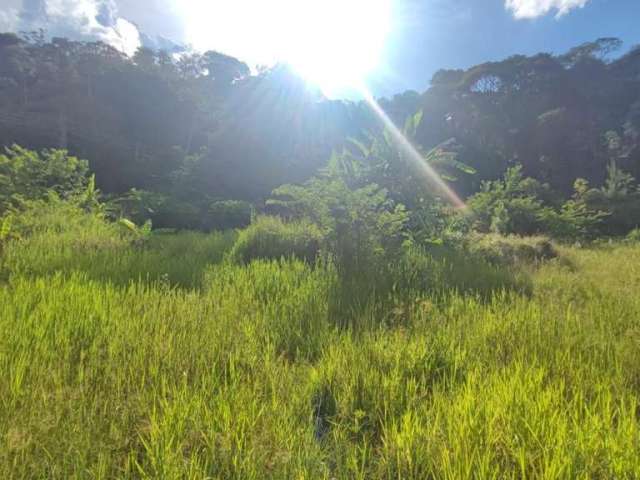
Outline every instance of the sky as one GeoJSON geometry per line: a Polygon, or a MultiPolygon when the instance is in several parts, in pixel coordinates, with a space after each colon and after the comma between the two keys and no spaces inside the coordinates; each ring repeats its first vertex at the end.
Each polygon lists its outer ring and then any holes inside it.
{"type": "Polygon", "coordinates": [[[426,89],[434,72],[441,68],[465,68],[488,61],[502,59],[514,54],[561,53],[581,43],[608,36],[620,37],[624,42],[623,51],[640,42],[640,0],[0,0],[0,30],[24,30],[30,27],[44,26],[52,34],[84,39],[101,39],[131,54],[141,42],[140,32],[153,36],[161,36],[179,43],[188,43],[200,50],[213,49],[235,56],[252,65],[268,65],[285,57],[294,58],[301,63],[302,52],[311,51],[319,66],[313,74],[317,75],[334,57],[342,61],[334,64],[335,69],[348,70],[355,57],[366,58],[369,63],[375,62],[375,68],[367,63],[367,84],[377,96],[389,96],[410,89],[421,91],[426,89]],[[330,58],[321,58],[321,50],[328,45],[330,58]],[[323,39],[322,44],[308,39],[314,35],[323,39]]]}

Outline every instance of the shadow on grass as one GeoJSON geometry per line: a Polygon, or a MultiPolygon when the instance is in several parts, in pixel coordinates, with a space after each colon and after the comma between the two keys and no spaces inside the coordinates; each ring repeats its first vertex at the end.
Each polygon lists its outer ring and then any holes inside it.
{"type": "Polygon", "coordinates": [[[378,322],[383,319],[388,324],[397,324],[398,320],[407,317],[405,310],[410,308],[419,299],[429,298],[433,300],[455,294],[474,297],[483,302],[491,300],[495,295],[507,292],[528,296],[533,292],[532,280],[527,270],[516,265],[510,265],[491,262],[480,255],[458,247],[442,246],[434,246],[429,248],[412,249],[396,262],[381,268],[373,268],[369,271],[355,274],[338,276],[330,298],[330,313],[336,324],[341,327],[351,327],[363,322],[363,317],[376,317],[378,322]]]}

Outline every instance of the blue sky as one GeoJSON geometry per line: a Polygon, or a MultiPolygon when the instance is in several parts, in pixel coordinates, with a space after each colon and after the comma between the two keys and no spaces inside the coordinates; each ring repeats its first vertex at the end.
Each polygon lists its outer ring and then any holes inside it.
{"type": "MultiPolygon", "coordinates": [[[[391,28],[385,43],[379,70],[368,82],[375,94],[388,96],[409,89],[422,91],[428,87],[431,76],[440,68],[464,68],[487,61],[502,59],[514,54],[533,54],[539,52],[561,53],[583,42],[606,36],[620,37],[625,43],[623,51],[640,42],[640,0],[388,0],[393,2],[391,28]]],[[[254,13],[293,0],[0,0],[0,30],[24,30],[32,25],[23,25],[25,7],[47,12],[46,27],[53,34],[86,39],[97,38],[128,51],[134,51],[139,41],[138,29],[147,34],[164,36],[178,42],[187,42],[194,23],[211,38],[206,47],[223,51],[250,63],[265,63],[264,36],[269,30],[254,31],[271,22],[254,13]],[[96,20],[97,14],[106,10],[111,11],[109,24],[96,20]]],[[[311,4],[325,5],[327,0],[304,0],[311,4]]],[[[327,33],[331,33],[331,25],[327,25],[327,33]]],[[[361,20],[367,21],[366,13],[361,20]]]]}
{"type": "Polygon", "coordinates": [[[406,89],[423,90],[427,87],[432,74],[440,68],[464,68],[483,62],[502,59],[514,54],[534,54],[540,52],[561,53],[581,43],[608,36],[619,37],[625,42],[623,51],[640,42],[640,0],[591,0],[582,8],[575,8],[559,17],[554,10],[534,18],[517,19],[501,0],[406,0],[402,5],[400,20],[402,27],[394,30],[387,44],[384,61],[387,74],[378,81],[377,92],[386,95],[406,89]]]}

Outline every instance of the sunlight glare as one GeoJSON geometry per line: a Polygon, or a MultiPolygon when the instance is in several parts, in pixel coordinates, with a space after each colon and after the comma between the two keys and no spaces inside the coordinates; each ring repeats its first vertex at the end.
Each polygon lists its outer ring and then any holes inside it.
{"type": "Polygon", "coordinates": [[[359,88],[366,102],[391,134],[398,147],[402,149],[407,157],[414,165],[416,170],[423,178],[427,182],[437,189],[452,206],[463,212],[468,212],[468,207],[465,203],[456,193],[440,176],[413,145],[403,133],[393,122],[373,96],[365,85],[361,84],[359,88]]]}
{"type": "Polygon", "coordinates": [[[214,3],[210,0],[189,0],[180,2],[180,8],[189,40],[198,50],[212,49],[233,55],[251,64],[271,65],[277,62],[289,63],[302,77],[316,84],[326,92],[351,87],[363,80],[379,66],[385,41],[390,31],[392,11],[391,0],[273,0],[269,1],[239,0],[214,3]]]}

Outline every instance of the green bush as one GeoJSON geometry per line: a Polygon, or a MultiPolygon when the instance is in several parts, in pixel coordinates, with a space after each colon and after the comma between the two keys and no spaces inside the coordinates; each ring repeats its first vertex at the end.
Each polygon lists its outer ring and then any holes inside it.
{"type": "Polygon", "coordinates": [[[533,179],[522,176],[522,167],[518,165],[507,170],[504,175],[503,179],[483,183],[481,191],[472,196],[468,201],[468,205],[473,212],[474,229],[485,233],[492,232],[504,235],[512,234],[525,235],[530,235],[542,232],[545,228],[541,218],[544,208],[542,199],[552,197],[549,188],[533,179]]]}
{"type": "Polygon", "coordinates": [[[624,235],[640,225],[640,192],[633,177],[616,167],[614,162],[608,168],[608,175],[604,185],[600,188],[585,189],[581,199],[590,209],[602,212],[602,220],[598,226],[597,234],[609,236],[617,236],[624,235]]]}
{"type": "Polygon", "coordinates": [[[633,187],[633,179],[613,167],[609,169],[609,178],[601,189],[591,189],[585,179],[575,180],[573,196],[561,205],[546,185],[542,185],[534,179],[523,177],[521,167],[517,166],[507,170],[502,180],[484,183],[481,191],[471,197],[467,203],[473,213],[472,225],[475,230],[482,233],[492,232],[502,235],[530,235],[545,234],[561,240],[591,239],[600,235],[614,235],[626,233],[640,222],[640,196],[633,187]]]}
{"type": "Polygon", "coordinates": [[[543,228],[540,216],[543,210],[542,204],[533,197],[522,197],[498,202],[494,208],[491,220],[490,230],[495,233],[505,235],[513,234],[524,235],[531,235],[541,232],[543,228]]]}
{"type": "Polygon", "coordinates": [[[504,236],[493,234],[476,234],[469,237],[467,247],[469,251],[480,256],[493,264],[502,264],[537,263],[557,257],[557,253],[548,237],[540,236],[522,237],[513,235],[509,236],[504,236]]]}
{"type": "Polygon", "coordinates": [[[60,197],[65,198],[80,194],[84,191],[89,183],[88,170],[88,162],[69,155],[66,150],[48,149],[43,150],[39,153],[15,145],[6,149],[5,155],[0,155],[0,214],[10,208],[20,206],[25,201],[46,199],[52,191],[60,197]]]}
{"type": "Polygon", "coordinates": [[[110,209],[116,218],[123,217],[131,220],[139,226],[149,220],[152,222],[154,229],[197,230],[202,230],[205,215],[198,206],[166,194],[144,190],[132,189],[123,196],[113,199],[110,203],[110,209]]]}
{"type": "Polygon", "coordinates": [[[359,169],[358,164],[347,164],[345,159],[334,157],[325,170],[302,185],[284,185],[273,191],[275,198],[269,201],[267,205],[276,205],[288,211],[291,217],[314,224],[323,234],[325,248],[332,256],[342,278],[375,275],[378,266],[392,263],[398,259],[402,252],[402,247],[406,239],[406,229],[408,214],[405,207],[389,198],[388,191],[374,183],[368,183],[353,172],[359,169]]]}
{"type": "Polygon", "coordinates": [[[207,213],[207,217],[205,221],[207,230],[225,230],[243,228],[248,227],[251,223],[253,212],[253,208],[251,204],[244,201],[228,200],[214,202],[210,205],[207,213]]]}
{"type": "Polygon", "coordinates": [[[640,242],[640,228],[636,228],[630,232],[626,237],[628,241],[633,242],[640,242]]]}
{"type": "Polygon", "coordinates": [[[285,257],[294,257],[312,263],[316,261],[323,239],[320,230],[313,224],[303,221],[285,222],[279,217],[264,216],[258,218],[253,224],[239,234],[238,238],[230,253],[231,259],[239,263],[247,263],[255,259],[279,259],[285,257]]]}

